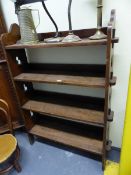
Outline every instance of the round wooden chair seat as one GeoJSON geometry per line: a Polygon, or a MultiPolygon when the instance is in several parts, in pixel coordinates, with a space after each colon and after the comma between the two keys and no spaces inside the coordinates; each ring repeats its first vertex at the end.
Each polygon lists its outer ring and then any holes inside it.
{"type": "Polygon", "coordinates": [[[7,160],[9,160],[7,159],[11,157],[11,156],[15,151],[17,147],[17,141],[15,137],[13,135],[9,134],[3,134],[5,135],[0,135],[0,163],[2,163],[6,161],[7,160]]]}

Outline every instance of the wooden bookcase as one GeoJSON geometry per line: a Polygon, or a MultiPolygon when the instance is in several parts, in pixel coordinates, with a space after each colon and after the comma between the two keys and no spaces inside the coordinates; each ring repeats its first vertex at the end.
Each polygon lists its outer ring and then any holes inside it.
{"type": "MultiPolygon", "coordinates": [[[[112,67],[113,63],[113,54],[114,44],[118,42],[118,38],[115,37],[115,10],[112,10],[111,17],[108,27],[102,28],[103,32],[107,35],[107,39],[97,40],[89,40],[88,37],[94,34],[96,29],[87,29],[74,31],[75,34],[79,35],[82,41],[71,43],[54,43],[50,44],[40,42],[37,44],[21,44],[17,41],[20,40],[20,34],[19,25],[13,24],[9,33],[3,35],[1,39],[5,54],[10,67],[11,74],[17,94],[17,99],[25,120],[25,124],[30,141],[33,142],[35,136],[41,137],[45,139],[50,140],[84,150],[93,153],[102,157],[103,169],[105,166],[106,154],[106,150],[109,149],[110,142],[108,139],[108,123],[113,121],[114,112],[110,109],[111,88],[116,82],[116,77],[113,76],[113,71],[112,67]],[[91,46],[95,46],[98,45],[106,45],[106,65],[98,65],[84,64],[86,65],[78,64],[38,64],[28,63],[25,49],[32,48],[39,48],[68,47],[91,46]],[[101,88],[105,89],[105,98],[98,98],[76,95],[34,90],[32,82],[64,85],[70,85],[94,88],[101,88]],[[20,64],[18,64],[18,59],[20,60],[20,64]]],[[[55,33],[42,33],[37,35],[42,42],[45,38],[52,37],[55,33]]],[[[59,33],[61,37],[65,36],[68,31],[59,33]]]]}
{"type": "MultiPolygon", "coordinates": [[[[16,95],[16,91],[15,93],[14,89],[11,77],[10,78],[10,73],[8,67],[7,61],[5,60],[0,60],[0,79],[1,83],[0,84],[0,98],[6,100],[10,108],[11,118],[11,120],[13,125],[13,129],[17,129],[22,127],[24,126],[22,117],[19,106],[17,102],[16,95]]],[[[9,131],[9,126],[8,126],[6,118],[0,116],[0,134],[3,134],[9,131]]]]}
{"type": "MultiPolygon", "coordinates": [[[[17,104],[17,100],[15,100],[15,94],[16,92],[14,90],[11,77],[10,76],[10,72],[9,72],[7,60],[5,58],[1,44],[0,45],[0,98],[6,100],[10,108],[11,116],[10,115],[13,124],[13,128],[16,129],[17,129],[23,126],[23,123],[22,116],[19,111],[19,106],[17,104]]],[[[4,117],[0,116],[0,134],[2,134],[9,131],[9,128],[6,119],[4,117]]],[[[5,25],[4,20],[1,9],[0,10],[0,35],[6,32],[6,28],[5,25]]]]}

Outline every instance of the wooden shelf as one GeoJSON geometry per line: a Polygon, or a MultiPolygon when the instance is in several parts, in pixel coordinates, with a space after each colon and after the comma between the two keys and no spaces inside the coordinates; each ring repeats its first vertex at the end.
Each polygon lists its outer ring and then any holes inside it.
{"type": "MultiPolygon", "coordinates": [[[[61,47],[71,47],[84,46],[99,45],[106,45],[107,43],[107,39],[97,40],[91,40],[87,38],[86,38],[82,39],[82,40],[78,42],[64,43],[61,42],[57,43],[47,43],[41,42],[37,44],[19,44],[21,43],[17,44],[9,45],[4,48],[8,49],[18,49],[33,48],[46,48],[61,47]]],[[[116,43],[118,42],[118,38],[114,38],[113,40],[112,38],[112,43],[116,43]]]]}
{"type": "Polygon", "coordinates": [[[69,106],[59,105],[61,104],[55,104],[44,102],[42,102],[30,100],[31,101],[26,102],[22,107],[23,109],[28,110],[39,113],[48,115],[55,116],[70,120],[75,120],[81,122],[89,123],[93,125],[98,125],[102,127],[104,124],[104,112],[92,110],[81,108],[69,106]]]}
{"type": "Polygon", "coordinates": [[[62,143],[66,145],[69,145],[73,147],[79,148],[83,150],[84,150],[100,155],[102,155],[103,145],[103,141],[98,140],[81,136],[69,133],[55,129],[50,128],[38,125],[34,125],[34,126],[29,132],[29,133],[46,139],[55,141],[56,142],[62,143]]]}
{"type": "Polygon", "coordinates": [[[57,75],[41,74],[25,73],[23,73],[15,77],[14,78],[15,81],[23,81],[30,82],[47,83],[59,84],[68,85],[73,85],[89,87],[104,87],[105,85],[105,78],[90,77],[76,76],[61,75],[57,75]]]}
{"type": "MultiPolygon", "coordinates": [[[[104,88],[105,86],[105,78],[101,77],[87,77],[79,76],[63,75],[54,75],[46,74],[30,73],[23,73],[15,77],[14,78],[15,81],[26,82],[31,82],[44,83],[55,84],[68,85],[72,85],[88,87],[100,88],[104,88]]],[[[116,84],[115,83],[116,78],[112,77],[114,78],[111,80],[110,79],[111,85],[112,85],[116,84]]]]}
{"type": "MultiPolygon", "coordinates": [[[[8,132],[10,130],[8,128],[10,127],[6,124],[7,125],[3,125],[1,128],[0,126],[0,134],[2,134],[8,132]]],[[[24,127],[24,125],[19,123],[20,122],[13,122],[13,127],[14,129],[18,129],[24,127]]]]}

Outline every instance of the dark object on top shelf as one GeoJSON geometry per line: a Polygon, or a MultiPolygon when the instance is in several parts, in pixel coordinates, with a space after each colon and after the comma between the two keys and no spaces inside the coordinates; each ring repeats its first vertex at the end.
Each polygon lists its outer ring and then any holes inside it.
{"type": "Polygon", "coordinates": [[[50,14],[44,2],[44,0],[41,0],[43,7],[48,16],[54,25],[56,30],[55,36],[53,38],[49,38],[44,41],[48,43],[56,42],[60,42],[61,40],[61,38],[59,38],[58,27],[56,23],[50,14]]]}
{"type": "MultiPolygon", "coordinates": [[[[16,0],[16,3],[21,6],[22,5],[31,3],[40,2],[42,1],[40,0],[16,0]]],[[[44,1],[46,0],[42,0],[44,1]]]]}
{"type": "Polygon", "coordinates": [[[64,38],[62,42],[73,42],[80,41],[81,40],[79,36],[75,35],[72,30],[72,26],[71,15],[71,10],[72,0],[69,0],[68,11],[68,15],[69,27],[69,31],[68,35],[64,38]]]}
{"type": "Polygon", "coordinates": [[[98,40],[107,38],[107,35],[104,34],[101,29],[102,27],[102,11],[103,5],[102,0],[98,0],[97,9],[97,29],[96,33],[92,36],[89,38],[92,40],[98,40]]]}

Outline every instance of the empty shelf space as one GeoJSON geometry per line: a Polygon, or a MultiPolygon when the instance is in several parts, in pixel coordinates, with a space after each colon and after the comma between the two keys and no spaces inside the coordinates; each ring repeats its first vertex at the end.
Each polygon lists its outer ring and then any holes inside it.
{"type": "MultiPolygon", "coordinates": [[[[17,49],[32,48],[46,48],[61,47],[73,47],[84,46],[99,45],[106,45],[107,43],[107,39],[95,40],[90,40],[89,38],[85,38],[80,41],[76,42],[65,43],[61,42],[57,43],[48,43],[40,42],[36,44],[24,44],[16,43],[18,44],[9,45],[4,48],[8,49],[17,49]]],[[[118,38],[114,38],[113,40],[112,38],[112,43],[116,43],[118,42],[118,38]]]]}
{"type": "Polygon", "coordinates": [[[104,111],[105,98],[99,98],[88,96],[78,95],[74,94],[76,95],[65,93],[47,91],[31,90],[29,91],[27,91],[26,94],[27,98],[34,101],[43,101],[49,103],[58,104],[58,105],[60,104],[64,106],[70,106],[82,108],[94,110],[99,111],[104,111]]]}
{"type": "Polygon", "coordinates": [[[47,115],[40,114],[36,113],[34,113],[33,116],[32,116],[35,123],[35,124],[40,125],[42,125],[46,127],[52,128],[63,131],[69,133],[76,134],[74,135],[79,135],[90,138],[98,140],[103,140],[103,134],[104,128],[87,124],[78,122],[71,121],[69,120],[65,120],[62,118],[58,118],[50,117],[47,115]]]}
{"type": "Polygon", "coordinates": [[[51,128],[39,125],[34,125],[34,127],[28,132],[31,134],[47,139],[52,140],[56,142],[63,143],[63,144],[78,148],[100,155],[102,155],[103,145],[103,141],[98,140],[77,135],[56,129],[51,128]]]}
{"type": "Polygon", "coordinates": [[[71,120],[88,123],[94,125],[92,124],[97,125],[103,127],[104,125],[104,112],[93,110],[77,107],[72,106],[68,106],[59,104],[55,104],[47,102],[43,102],[31,100],[27,102],[22,106],[23,109],[28,110],[42,114],[51,115],[51,116],[55,116],[66,119],[71,120]]]}
{"type": "MultiPolygon", "coordinates": [[[[105,77],[105,75],[106,65],[104,64],[72,64],[62,63],[64,64],[56,63],[30,63],[24,67],[22,67],[24,71],[22,72],[29,73],[35,73],[55,75],[66,75],[79,76],[96,77],[105,77]]],[[[36,59],[37,61],[37,58],[36,59]]]]}
{"type": "Polygon", "coordinates": [[[55,75],[45,74],[29,73],[23,73],[15,77],[14,78],[15,81],[29,82],[46,83],[56,84],[71,85],[81,86],[88,87],[104,88],[105,86],[105,78],[99,77],[92,77],[78,76],[62,75],[55,75]]]}

